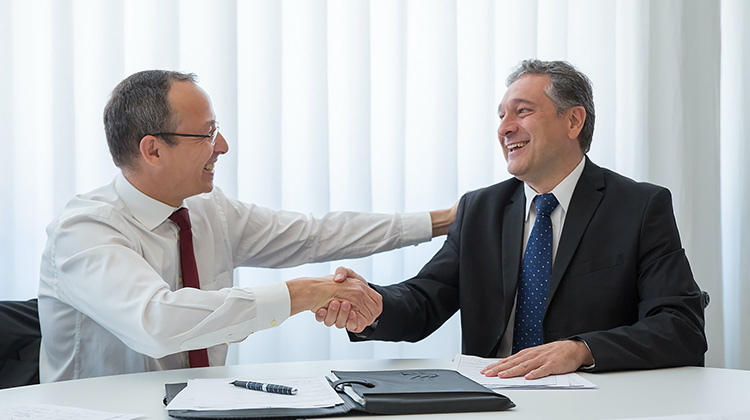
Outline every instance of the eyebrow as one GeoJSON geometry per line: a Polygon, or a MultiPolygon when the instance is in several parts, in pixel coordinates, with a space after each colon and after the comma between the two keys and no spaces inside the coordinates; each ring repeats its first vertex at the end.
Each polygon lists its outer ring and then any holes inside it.
{"type": "MultiPolygon", "coordinates": [[[[532,101],[526,99],[520,98],[515,98],[510,101],[509,105],[527,104],[528,105],[536,105],[536,103],[532,101]]],[[[498,108],[497,113],[500,114],[502,105],[502,103],[498,105],[498,108]]]]}

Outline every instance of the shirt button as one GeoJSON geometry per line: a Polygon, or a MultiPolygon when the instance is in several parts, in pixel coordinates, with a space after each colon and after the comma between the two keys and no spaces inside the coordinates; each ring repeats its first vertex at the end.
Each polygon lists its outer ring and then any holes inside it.
{"type": "Polygon", "coordinates": [[[276,327],[278,324],[279,323],[275,320],[273,320],[270,322],[270,326],[272,327],[276,327]]]}

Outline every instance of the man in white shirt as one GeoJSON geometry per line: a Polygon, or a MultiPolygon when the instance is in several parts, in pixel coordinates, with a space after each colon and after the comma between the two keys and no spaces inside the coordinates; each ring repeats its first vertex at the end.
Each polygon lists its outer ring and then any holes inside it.
{"type": "Polygon", "coordinates": [[[228,151],[227,143],[220,132],[209,96],[196,83],[195,75],[164,71],[144,71],[126,78],[114,89],[104,112],[105,129],[111,154],[121,173],[108,185],[72,199],[58,218],[47,227],[48,241],[42,258],[39,294],[39,313],[43,339],[40,354],[40,381],[47,382],[97,376],[189,367],[187,351],[207,348],[209,365],[224,364],[228,343],[240,341],[256,331],[277,326],[292,314],[326,307],[332,299],[352,314],[344,322],[350,330],[360,331],[378,316],[382,308],[381,296],[360,281],[333,282],[330,278],[301,278],[253,288],[233,287],[233,269],[240,266],[285,267],[306,263],[358,257],[430,240],[433,234],[444,234],[455,215],[455,208],[422,214],[384,215],[338,212],[317,219],[296,213],[270,210],[231,199],[213,186],[214,168],[220,155],[228,151]],[[168,218],[179,208],[188,208],[200,289],[182,286],[178,241],[180,228],[168,218]]]}

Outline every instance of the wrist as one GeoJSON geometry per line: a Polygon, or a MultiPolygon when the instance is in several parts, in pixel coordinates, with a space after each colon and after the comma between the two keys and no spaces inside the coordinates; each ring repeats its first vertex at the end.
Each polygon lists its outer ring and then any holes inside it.
{"type": "Polygon", "coordinates": [[[579,367],[589,367],[594,365],[594,361],[593,356],[587,344],[581,339],[570,339],[575,344],[577,349],[577,353],[580,355],[579,360],[580,362],[579,367]]]}
{"type": "Polygon", "coordinates": [[[290,298],[290,316],[305,311],[318,309],[317,304],[319,292],[324,282],[319,279],[311,278],[296,278],[285,282],[287,286],[290,298]]]}
{"type": "Polygon", "coordinates": [[[447,234],[449,227],[453,220],[450,209],[443,210],[437,210],[429,212],[431,219],[432,227],[432,231],[433,237],[442,235],[447,234]]]}

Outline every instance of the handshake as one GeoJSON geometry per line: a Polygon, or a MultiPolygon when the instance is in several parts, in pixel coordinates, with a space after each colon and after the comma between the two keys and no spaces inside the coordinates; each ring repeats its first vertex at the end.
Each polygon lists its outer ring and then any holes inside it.
{"type": "Polygon", "coordinates": [[[338,328],[346,328],[350,331],[356,333],[362,332],[366,327],[373,323],[382,312],[382,297],[374,290],[368,284],[364,279],[352,270],[340,266],[332,276],[321,278],[300,278],[287,281],[291,302],[291,316],[306,310],[315,311],[316,319],[328,326],[334,325],[338,328]]]}

